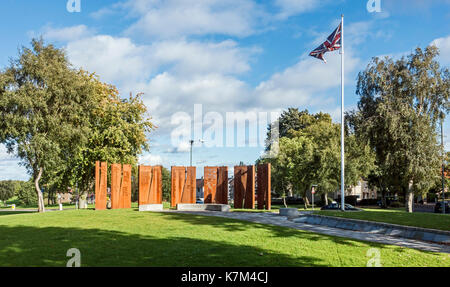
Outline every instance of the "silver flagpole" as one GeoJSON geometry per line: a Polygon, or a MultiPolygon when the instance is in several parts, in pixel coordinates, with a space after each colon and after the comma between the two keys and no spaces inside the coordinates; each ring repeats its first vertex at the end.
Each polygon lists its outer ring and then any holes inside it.
{"type": "Polygon", "coordinates": [[[345,172],[345,161],[344,154],[345,156],[344,133],[344,15],[341,15],[341,210],[345,212],[345,178],[344,180],[345,172]]]}

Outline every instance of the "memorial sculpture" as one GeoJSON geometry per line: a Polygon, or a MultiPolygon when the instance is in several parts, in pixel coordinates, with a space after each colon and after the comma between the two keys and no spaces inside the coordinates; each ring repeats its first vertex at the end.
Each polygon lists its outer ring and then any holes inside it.
{"type": "Polygon", "coordinates": [[[145,166],[141,165],[139,168],[139,206],[143,205],[154,204],[162,204],[162,166],[145,166]]]}
{"type": "Polygon", "coordinates": [[[255,166],[234,166],[234,208],[254,209],[255,205],[255,166]]]}
{"type": "Polygon", "coordinates": [[[179,203],[194,204],[196,203],[196,167],[182,167],[172,167],[171,172],[171,206],[174,207],[179,203]]]}
{"type": "Polygon", "coordinates": [[[96,163],[95,174],[95,209],[98,210],[105,210],[107,206],[107,162],[101,162],[97,161],[96,163]]]}
{"type": "Polygon", "coordinates": [[[228,204],[228,167],[204,167],[204,204],[228,204]]]}
{"type": "MultiPolygon", "coordinates": [[[[132,169],[131,165],[111,164],[111,171],[111,209],[131,208],[131,179],[132,169]]],[[[107,180],[108,166],[107,162],[96,162],[95,178],[95,210],[103,210],[107,208],[107,180]]]]}
{"type": "Polygon", "coordinates": [[[271,164],[270,163],[266,164],[261,164],[257,166],[257,205],[258,209],[262,209],[271,210],[271,164]]]}

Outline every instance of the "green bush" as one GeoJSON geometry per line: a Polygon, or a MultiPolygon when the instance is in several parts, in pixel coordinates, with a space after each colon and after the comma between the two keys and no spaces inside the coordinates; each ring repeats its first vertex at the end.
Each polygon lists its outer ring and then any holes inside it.
{"type": "Polygon", "coordinates": [[[38,199],[37,201],[37,196],[35,188],[33,183],[29,181],[27,182],[21,182],[19,183],[17,188],[16,193],[18,199],[23,205],[28,206],[37,205],[38,199]]]}
{"type": "Polygon", "coordinates": [[[16,187],[16,182],[9,180],[5,181],[0,181],[0,200],[4,203],[6,204],[6,201],[14,196],[16,187]]]}

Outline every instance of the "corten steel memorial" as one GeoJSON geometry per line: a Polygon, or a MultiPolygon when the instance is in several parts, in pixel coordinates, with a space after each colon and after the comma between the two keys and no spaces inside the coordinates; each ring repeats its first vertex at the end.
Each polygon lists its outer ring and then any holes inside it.
{"type": "Polygon", "coordinates": [[[228,167],[204,167],[204,204],[228,204],[228,167]]]}
{"type": "Polygon", "coordinates": [[[111,167],[111,191],[110,189],[111,195],[110,193],[111,199],[111,209],[119,209],[120,203],[120,197],[121,177],[121,165],[119,164],[112,164],[111,167]]]}
{"type": "Polygon", "coordinates": [[[162,204],[162,166],[145,166],[141,165],[139,168],[139,206],[151,204],[162,204]]]}
{"type": "Polygon", "coordinates": [[[204,167],[204,203],[215,203],[216,199],[217,179],[217,177],[218,167],[204,167]]]}
{"type": "Polygon", "coordinates": [[[271,210],[271,164],[270,163],[266,164],[262,164],[257,166],[257,203],[258,209],[262,209],[271,210]]]}
{"type": "Polygon", "coordinates": [[[131,189],[132,183],[131,181],[132,169],[131,165],[123,165],[122,172],[123,173],[121,189],[121,201],[119,205],[119,208],[131,208],[131,189]]]}
{"type": "Polygon", "coordinates": [[[107,206],[107,198],[106,200],[107,194],[107,162],[101,162],[101,164],[98,160],[96,163],[95,174],[95,209],[98,210],[105,210],[107,206]]]}
{"type": "Polygon", "coordinates": [[[131,165],[123,165],[123,169],[121,164],[111,164],[111,208],[114,209],[127,208],[131,208],[131,165]]]}
{"type": "Polygon", "coordinates": [[[229,192],[228,177],[228,167],[219,167],[218,170],[217,188],[216,195],[216,199],[218,204],[224,204],[228,205],[228,196],[229,192]]]}
{"type": "Polygon", "coordinates": [[[234,208],[239,208],[254,209],[255,205],[255,166],[234,166],[234,208]]]}
{"type": "Polygon", "coordinates": [[[171,206],[174,207],[179,203],[194,204],[196,203],[196,167],[172,167],[171,172],[171,206]]]}

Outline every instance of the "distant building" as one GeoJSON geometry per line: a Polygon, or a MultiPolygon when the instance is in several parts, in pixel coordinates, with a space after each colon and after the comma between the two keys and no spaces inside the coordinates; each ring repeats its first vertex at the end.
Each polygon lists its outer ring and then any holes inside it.
{"type": "MultiPolygon", "coordinates": [[[[369,188],[369,186],[368,182],[362,179],[356,184],[358,185],[353,186],[345,191],[345,195],[348,196],[355,196],[357,197],[357,201],[360,201],[364,199],[377,199],[378,197],[377,191],[374,189],[369,188]]],[[[340,195],[340,190],[339,190],[334,193],[333,194],[333,198],[336,199],[341,196],[340,195]]]]}
{"type": "Polygon", "coordinates": [[[71,203],[72,199],[72,193],[66,192],[68,193],[60,193],[61,197],[61,203],[71,203]]]}
{"type": "Polygon", "coordinates": [[[196,179],[196,197],[197,199],[204,198],[204,181],[203,177],[200,179],[196,179]]]}
{"type": "Polygon", "coordinates": [[[228,180],[228,187],[229,191],[228,194],[229,202],[234,201],[234,177],[230,177],[228,180]]]}

